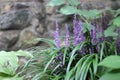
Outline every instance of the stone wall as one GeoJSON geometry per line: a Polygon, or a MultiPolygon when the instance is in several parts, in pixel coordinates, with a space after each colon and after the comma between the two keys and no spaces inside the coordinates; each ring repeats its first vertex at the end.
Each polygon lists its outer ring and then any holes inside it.
{"type": "MultiPolygon", "coordinates": [[[[71,16],[66,16],[59,13],[58,9],[60,8],[58,7],[53,7],[47,6],[47,4],[49,0],[0,0],[0,50],[12,50],[25,49],[36,45],[41,42],[35,41],[34,40],[34,39],[43,37],[48,38],[53,38],[53,34],[55,27],[55,22],[57,19],[60,24],[61,34],[62,35],[66,34],[65,33],[63,24],[66,22],[70,22],[72,21],[68,18],[71,16]]],[[[79,6],[84,9],[95,8],[99,9],[102,7],[108,6],[111,7],[113,3],[109,0],[105,2],[100,0],[79,0],[83,3],[79,6]]]]}
{"type": "Polygon", "coordinates": [[[48,1],[36,0],[0,0],[0,50],[10,50],[25,49],[35,45],[38,45],[36,44],[41,42],[35,41],[34,40],[34,39],[43,37],[52,38],[53,38],[53,33],[55,26],[54,27],[56,18],[58,18],[60,19],[57,20],[60,22],[65,21],[65,18],[61,18],[58,17],[63,17],[63,15],[59,14],[57,16],[56,12],[57,8],[55,9],[53,8],[55,7],[48,7],[47,4],[48,1]],[[55,15],[56,13],[56,16],[53,15],[55,15]]]}

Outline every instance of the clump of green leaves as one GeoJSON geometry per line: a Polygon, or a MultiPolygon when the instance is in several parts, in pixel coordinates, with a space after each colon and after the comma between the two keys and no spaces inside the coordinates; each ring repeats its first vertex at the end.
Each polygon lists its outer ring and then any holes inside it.
{"type": "Polygon", "coordinates": [[[0,80],[9,80],[7,79],[12,80],[22,80],[22,78],[17,75],[17,70],[19,66],[18,62],[19,64],[19,58],[17,58],[21,56],[25,57],[29,57],[29,58],[33,57],[29,52],[20,50],[18,51],[14,51],[8,52],[4,51],[0,51],[0,80]]]}
{"type": "Polygon", "coordinates": [[[102,15],[102,11],[98,11],[97,9],[89,10],[85,10],[77,8],[77,6],[81,4],[79,1],[75,0],[59,0],[61,1],[57,0],[51,0],[48,4],[48,6],[57,6],[64,5],[64,6],[60,8],[59,12],[65,15],[68,15],[77,14],[81,17],[86,19],[83,20],[88,19],[93,19],[98,18],[102,15]]]}
{"type": "Polygon", "coordinates": [[[117,37],[119,34],[115,32],[116,29],[120,27],[120,23],[119,22],[120,18],[119,13],[120,15],[120,10],[119,9],[117,10],[113,10],[109,9],[105,11],[113,17],[113,19],[111,19],[108,25],[108,27],[105,31],[104,33],[106,37],[112,36],[113,37],[117,37]]]}
{"type": "Polygon", "coordinates": [[[106,69],[105,70],[103,74],[100,78],[100,80],[119,80],[120,78],[120,63],[119,65],[120,61],[120,56],[114,55],[110,55],[112,56],[109,56],[104,59],[103,60],[103,61],[98,64],[98,66],[102,66],[106,69]]]}

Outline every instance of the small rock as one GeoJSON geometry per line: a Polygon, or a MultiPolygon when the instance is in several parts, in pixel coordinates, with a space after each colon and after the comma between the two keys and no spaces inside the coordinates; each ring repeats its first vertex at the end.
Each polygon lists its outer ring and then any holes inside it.
{"type": "Polygon", "coordinates": [[[9,31],[0,31],[0,50],[8,50],[8,48],[10,48],[17,42],[19,33],[21,31],[17,30],[13,30],[9,31]]]}

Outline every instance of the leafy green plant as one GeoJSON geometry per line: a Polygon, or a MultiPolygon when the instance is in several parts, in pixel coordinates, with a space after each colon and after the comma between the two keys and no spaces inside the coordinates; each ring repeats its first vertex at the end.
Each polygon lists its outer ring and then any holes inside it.
{"type": "Polygon", "coordinates": [[[48,4],[48,6],[57,6],[64,5],[64,6],[60,8],[59,12],[65,15],[77,14],[81,17],[83,18],[81,19],[86,18],[83,20],[89,19],[93,19],[101,17],[102,13],[102,11],[98,11],[97,9],[89,10],[85,10],[77,8],[77,5],[81,4],[79,1],[75,0],[59,0],[61,1],[57,0],[51,0],[48,4]]]}
{"type": "Polygon", "coordinates": [[[119,65],[120,60],[120,56],[114,55],[110,55],[112,56],[109,56],[104,59],[102,59],[104,60],[97,65],[102,66],[106,69],[106,73],[105,71],[104,73],[101,77],[100,80],[120,80],[120,63],[119,65]]]}
{"type": "Polygon", "coordinates": [[[37,40],[42,41],[46,43],[49,43],[47,44],[51,47],[50,48],[46,48],[45,46],[38,47],[34,47],[28,51],[32,52],[30,53],[34,53],[32,58],[31,59],[27,61],[27,63],[22,65],[20,70],[22,70],[19,72],[19,76],[20,74],[23,78],[24,79],[39,80],[39,79],[44,80],[49,80],[49,75],[43,72],[44,69],[46,64],[47,64],[47,63],[51,58],[50,53],[56,49],[54,49],[55,45],[55,42],[53,40],[41,38],[39,38],[35,40],[37,40]]]}
{"type": "Polygon", "coordinates": [[[104,33],[106,37],[112,36],[113,37],[117,37],[118,35],[115,31],[116,29],[120,27],[120,23],[119,22],[120,18],[119,14],[120,14],[119,10],[120,12],[119,8],[118,10],[108,10],[110,9],[107,10],[105,11],[113,16],[113,19],[111,19],[108,25],[108,27],[105,31],[104,33]]]}
{"type": "Polygon", "coordinates": [[[29,57],[29,58],[33,56],[29,53],[30,52],[20,50],[18,51],[12,51],[10,52],[0,51],[0,80],[19,80],[23,79],[21,78],[16,75],[18,73],[16,72],[19,66],[18,62],[19,62],[18,56],[19,57],[20,56],[29,57]]]}
{"type": "MultiPolygon", "coordinates": [[[[89,25],[82,23],[82,21],[77,21],[76,18],[76,14],[74,17],[73,23],[74,25],[73,36],[70,36],[67,24],[65,25],[66,27],[66,37],[64,41],[64,45],[60,45],[61,41],[59,34],[59,29],[57,21],[56,24],[56,29],[54,37],[55,37],[55,40],[46,39],[42,38],[36,39],[42,41],[49,44],[49,48],[40,50],[40,51],[35,50],[34,54],[35,53],[33,58],[29,60],[25,66],[23,67],[22,71],[24,79],[26,79],[30,76],[31,76],[30,79],[33,80],[63,80],[61,79],[66,80],[96,80],[100,78],[102,76],[100,75],[99,74],[98,63],[102,61],[106,56],[117,54],[115,45],[114,44],[114,43],[106,41],[105,37],[103,35],[97,36],[98,33],[96,27],[94,26],[90,29],[89,25]]],[[[104,69],[103,66],[102,69],[104,69]]],[[[103,74],[102,72],[101,74],[103,74]]]]}

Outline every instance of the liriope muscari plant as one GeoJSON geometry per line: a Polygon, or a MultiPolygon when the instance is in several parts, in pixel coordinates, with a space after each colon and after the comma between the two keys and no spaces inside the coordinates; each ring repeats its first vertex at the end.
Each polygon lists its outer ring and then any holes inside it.
{"type": "MultiPolygon", "coordinates": [[[[91,29],[88,28],[89,26],[88,27],[84,26],[84,22],[80,20],[77,20],[77,16],[75,13],[73,21],[73,36],[70,36],[69,27],[66,23],[65,25],[66,33],[65,39],[63,41],[62,40],[59,34],[60,34],[59,26],[57,20],[56,23],[56,29],[54,35],[54,41],[49,39],[48,40],[46,39],[41,38],[40,40],[48,43],[49,45],[50,43],[50,48],[37,52],[36,56],[31,60],[28,63],[24,69],[28,69],[27,71],[29,72],[29,68],[30,69],[34,70],[30,72],[32,77],[31,77],[32,79],[30,80],[95,80],[99,79],[100,75],[96,73],[100,71],[99,70],[97,66],[100,61],[106,56],[111,54],[111,51],[113,54],[116,53],[115,48],[113,43],[110,43],[105,40],[104,34],[101,36],[99,28],[96,22],[96,20],[93,24],[93,28],[91,29]],[[42,64],[42,68],[40,67],[43,62],[42,63],[38,60],[41,58],[37,57],[41,55],[42,54],[47,54],[46,60],[44,64],[43,66],[42,64]],[[65,43],[65,45],[61,45],[62,41],[63,42],[65,43]],[[34,62],[37,60],[38,62],[34,62]],[[28,65],[28,68],[27,67],[28,65]]],[[[102,70],[101,68],[100,70],[102,70]]]]}
{"type": "Polygon", "coordinates": [[[74,15],[73,24],[73,36],[70,36],[70,32],[69,31],[68,26],[69,25],[65,24],[66,29],[66,33],[65,44],[64,46],[61,46],[62,41],[60,40],[59,31],[58,22],[56,22],[56,29],[54,39],[55,37],[56,50],[59,50],[54,52],[52,52],[52,57],[50,61],[48,63],[44,70],[44,72],[46,72],[49,65],[52,64],[54,68],[51,73],[54,77],[50,78],[52,79],[65,80],[94,80],[98,79],[97,75],[97,66],[98,62],[102,60],[107,54],[108,56],[111,50],[114,54],[115,52],[115,47],[112,46],[114,45],[106,41],[105,40],[104,34],[102,32],[102,37],[99,32],[99,28],[95,20],[93,24],[93,29],[88,29],[87,27],[83,26],[83,22],[81,20],[77,21],[76,14],[74,15]],[[113,50],[111,49],[114,48],[113,50]],[[106,48],[108,49],[105,49],[106,48]]]}

